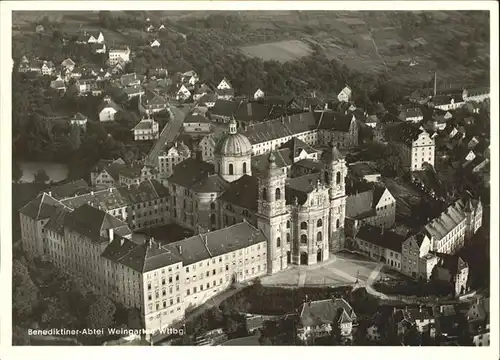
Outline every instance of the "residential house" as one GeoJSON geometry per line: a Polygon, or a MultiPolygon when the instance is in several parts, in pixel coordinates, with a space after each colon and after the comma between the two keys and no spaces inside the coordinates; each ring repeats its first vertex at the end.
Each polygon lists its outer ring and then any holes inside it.
{"type": "Polygon", "coordinates": [[[155,41],[154,39],[151,43],[150,41],[150,46],[151,48],[155,48],[160,47],[160,43],[159,41],[155,39],[155,41]]]}
{"type": "Polygon", "coordinates": [[[175,142],[174,144],[168,145],[165,148],[158,156],[159,170],[159,178],[162,180],[166,179],[172,175],[173,171],[173,167],[185,160],[191,157],[191,150],[182,142],[175,142]]]}
{"type": "Polygon", "coordinates": [[[206,117],[200,114],[191,114],[186,117],[183,123],[183,130],[187,133],[210,133],[211,129],[211,124],[210,120],[206,117]]]}
{"type": "Polygon", "coordinates": [[[423,119],[423,114],[420,108],[409,108],[402,110],[399,115],[399,119],[402,121],[408,122],[407,121],[416,123],[422,121],[423,119]]]}
{"type": "Polygon", "coordinates": [[[429,101],[432,97],[432,90],[427,89],[417,89],[410,95],[409,100],[410,102],[415,103],[421,105],[423,105],[429,102],[429,101]]]}
{"type": "Polygon", "coordinates": [[[331,336],[332,331],[339,331],[342,338],[351,338],[353,326],[356,324],[357,316],[349,303],[345,300],[341,298],[313,301],[308,301],[302,304],[298,311],[298,322],[296,330],[297,336],[299,340],[307,343],[315,339],[324,337],[331,336]]]}
{"type": "Polygon", "coordinates": [[[44,26],[39,24],[40,25],[36,25],[35,30],[36,33],[43,33],[45,31],[44,26]]]}
{"type": "Polygon", "coordinates": [[[421,306],[417,308],[413,308],[408,310],[411,315],[411,318],[414,320],[417,331],[422,334],[427,333],[425,334],[430,334],[432,330],[436,328],[436,320],[432,310],[432,308],[421,306]]]}
{"type": "Polygon", "coordinates": [[[51,81],[50,87],[56,90],[64,93],[65,91],[66,93],[66,86],[64,81],[59,77],[55,80],[51,81]]]}
{"type": "Polygon", "coordinates": [[[130,61],[130,56],[131,52],[129,48],[128,47],[120,48],[116,47],[109,50],[109,66],[113,66],[117,64],[121,61],[126,63],[130,61]]]}
{"type": "Polygon", "coordinates": [[[490,346],[490,326],[488,323],[485,327],[480,329],[479,333],[474,335],[473,338],[473,344],[476,346],[490,346]]]}
{"type": "Polygon", "coordinates": [[[167,100],[163,97],[152,91],[147,90],[144,95],[140,95],[139,105],[139,109],[142,113],[149,114],[153,114],[168,109],[168,104],[167,100]]]}
{"type": "Polygon", "coordinates": [[[99,116],[99,119],[101,122],[114,121],[116,113],[121,110],[120,109],[120,108],[114,101],[113,102],[109,96],[105,96],[107,97],[104,97],[103,102],[99,108],[98,112],[99,116]]]}
{"type": "Polygon", "coordinates": [[[454,296],[458,297],[466,293],[468,288],[467,283],[468,282],[469,268],[467,262],[463,260],[460,256],[455,255],[441,254],[438,253],[439,260],[432,272],[431,279],[445,283],[448,283],[452,287],[454,296]]]}
{"type": "Polygon", "coordinates": [[[208,93],[199,98],[198,101],[199,105],[207,107],[209,109],[213,108],[216,104],[217,98],[215,94],[216,93],[208,93]]]}
{"type": "Polygon", "coordinates": [[[339,149],[346,148],[351,148],[358,145],[359,126],[354,115],[327,110],[326,111],[314,112],[313,115],[317,123],[317,130],[318,143],[322,145],[327,145],[334,142],[339,149]]]}
{"type": "Polygon", "coordinates": [[[183,83],[176,92],[176,94],[175,95],[177,100],[182,100],[184,101],[190,98],[191,97],[191,93],[183,83]]]}
{"type": "Polygon", "coordinates": [[[132,130],[134,134],[134,140],[137,141],[151,140],[158,139],[159,135],[159,126],[158,122],[157,122],[152,119],[147,118],[141,120],[132,130]]]}
{"type": "Polygon", "coordinates": [[[134,86],[129,86],[122,89],[125,94],[127,95],[128,99],[131,99],[135,97],[144,95],[145,93],[145,91],[141,85],[132,85],[134,86]]]}
{"type": "Polygon", "coordinates": [[[160,31],[161,30],[165,30],[166,29],[165,25],[161,24],[158,29],[160,31]]]}
{"type": "Polygon", "coordinates": [[[347,196],[346,203],[346,212],[345,217],[354,220],[358,220],[362,224],[370,224],[382,228],[389,229],[394,225],[396,212],[396,201],[395,199],[387,188],[379,186],[374,186],[373,190],[366,191],[358,193],[357,192],[347,196]]]}
{"type": "Polygon", "coordinates": [[[369,127],[373,129],[375,129],[375,128],[379,122],[378,116],[376,115],[368,115],[365,120],[364,123],[369,127]]]}
{"type": "Polygon", "coordinates": [[[220,99],[229,100],[233,98],[234,96],[234,90],[231,85],[229,81],[225,78],[221,80],[221,81],[217,87],[216,92],[217,98],[220,99]]]}
{"type": "Polygon", "coordinates": [[[209,134],[201,139],[199,143],[199,148],[201,152],[202,160],[209,163],[213,161],[214,159],[214,150],[218,139],[216,135],[214,134],[209,134]]]}
{"type": "Polygon", "coordinates": [[[376,261],[381,262],[390,267],[400,272],[403,267],[402,246],[405,240],[405,236],[393,230],[387,230],[368,224],[360,224],[356,219],[352,231],[346,230],[346,234],[349,240],[357,250],[364,254],[368,257],[376,261]]]}
{"type": "Polygon", "coordinates": [[[195,71],[193,70],[191,70],[181,74],[181,80],[184,84],[185,82],[187,86],[192,87],[199,81],[199,77],[195,71]]]}
{"type": "Polygon", "coordinates": [[[351,89],[349,86],[345,86],[337,96],[337,100],[340,102],[350,102],[352,94],[352,90],[351,89]]]}
{"type": "Polygon", "coordinates": [[[95,43],[99,44],[103,44],[105,40],[103,35],[102,32],[97,33],[99,34],[87,34],[88,37],[87,42],[87,43],[91,44],[95,44],[95,43]]]}
{"type": "Polygon", "coordinates": [[[410,276],[414,278],[429,279],[432,270],[438,261],[437,257],[428,252],[432,250],[431,245],[431,240],[429,236],[423,232],[420,232],[416,234],[408,235],[402,246],[402,263],[401,272],[406,275],[410,276]]]}
{"type": "Polygon", "coordinates": [[[123,74],[120,78],[120,83],[122,87],[126,87],[130,86],[141,85],[143,78],[144,77],[139,76],[134,72],[135,73],[123,74]]]}
{"type": "Polygon", "coordinates": [[[146,31],[149,32],[153,32],[155,29],[153,25],[149,24],[146,28],[146,31]]]}
{"type": "Polygon", "coordinates": [[[52,61],[44,61],[42,66],[41,67],[41,71],[42,75],[52,75],[55,70],[55,67],[52,61]]]}
{"type": "Polygon", "coordinates": [[[85,96],[91,94],[93,95],[96,92],[102,92],[103,88],[101,83],[98,82],[94,79],[80,79],[75,81],[75,86],[79,94],[85,96]]]}
{"type": "Polygon", "coordinates": [[[193,95],[193,99],[196,101],[198,101],[207,94],[213,94],[213,92],[211,88],[206,84],[201,84],[200,86],[196,86],[196,88],[194,91],[193,95]]]}
{"type": "MultiPolygon", "coordinates": [[[[397,336],[402,339],[413,329],[416,327],[416,323],[407,307],[403,309],[399,309],[395,307],[393,309],[393,313],[391,318],[391,322],[395,325],[395,331],[397,336]]],[[[402,343],[404,345],[404,339],[402,343]]]]}
{"type": "Polygon", "coordinates": [[[117,75],[122,74],[125,70],[126,62],[120,57],[116,59],[116,62],[113,66],[112,64],[110,68],[108,71],[109,72],[113,75],[117,75]]]}
{"type": "Polygon", "coordinates": [[[134,185],[132,184],[138,185],[144,181],[155,179],[157,178],[157,170],[152,167],[144,165],[138,165],[132,164],[134,165],[127,166],[119,170],[119,184],[122,185],[134,185]]]}
{"type": "Polygon", "coordinates": [[[70,72],[73,71],[73,70],[75,66],[76,65],[74,61],[69,58],[66,58],[61,64],[62,67],[70,71],[70,72]]]}
{"type": "Polygon", "coordinates": [[[93,43],[92,45],[91,43],[91,48],[94,53],[99,54],[105,54],[107,49],[105,44],[103,43],[93,43]]]}
{"type": "Polygon", "coordinates": [[[79,126],[85,129],[88,121],[88,118],[79,112],[77,112],[70,120],[70,124],[73,125],[79,126]]]}
{"type": "Polygon", "coordinates": [[[118,185],[119,177],[119,171],[127,166],[121,158],[114,160],[100,160],[92,170],[91,173],[91,183],[93,187],[100,188],[106,188],[113,187],[118,185]]]}
{"type": "Polygon", "coordinates": [[[402,123],[391,127],[385,128],[385,139],[388,141],[392,141],[399,149],[403,165],[410,171],[418,171],[424,169],[425,163],[434,166],[435,156],[435,141],[427,131],[422,127],[418,127],[408,123],[402,123]]]}
{"type": "Polygon", "coordinates": [[[256,100],[264,98],[265,94],[261,89],[257,89],[254,94],[253,97],[256,100]]]}

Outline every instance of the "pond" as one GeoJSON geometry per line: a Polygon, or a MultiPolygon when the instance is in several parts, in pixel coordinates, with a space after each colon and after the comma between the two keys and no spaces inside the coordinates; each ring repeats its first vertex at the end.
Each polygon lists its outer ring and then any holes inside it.
{"type": "Polygon", "coordinates": [[[58,182],[64,180],[68,177],[69,170],[67,165],[63,164],[47,162],[20,162],[19,164],[23,172],[21,180],[23,182],[33,182],[36,172],[42,169],[45,170],[51,181],[58,182]]]}

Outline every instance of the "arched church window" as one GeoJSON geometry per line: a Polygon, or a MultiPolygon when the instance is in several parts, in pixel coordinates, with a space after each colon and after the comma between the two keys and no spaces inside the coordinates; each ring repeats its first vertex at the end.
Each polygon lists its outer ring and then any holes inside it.
{"type": "Polygon", "coordinates": [[[281,240],[279,236],[276,241],[277,242],[277,246],[278,248],[281,247],[281,240]]]}
{"type": "Polygon", "coordinates": [[[340,221],[338,218],[336,221],[336,228],[338,229],[340,226],[340,221]]]}
{"type": "Polygon", "coordinates": [[[323,219],[318,219],[317,222],[317,227],[321,227],[323,225],[322,220],[323,219]]]}
{"type": "Polygon", "coordinates": [[[264,188],[262,190],[262,200],[263,200],[267,201],[268,199],[267,194],[267,190],[268,189],[264,188]]]}
{"type": "Polygon", "coordinates": [[[286,228],[289,229],[290,227],[290,222],[288,219],[286,223],[286,228]]]}
{"type": "Polygon", "coordinates": [[[281,193],[280,188],[276,188],[275,193],[275,200],[280,200],[281,196],[281,193]]]}
{"type": "Polygon", "coordinates": [[[307,236],[306,234],[302,234],[300,238],[300,243],[303,244],[307,244],[307,236]]]}
{"type": "Polygon", "coordinates": [[[336,177],[336,184],[340,184],[341,179],[341,175],[340,172],[337,172],[336,177]]]}
{"type": "Polygon", "coordinates": [[[300,226],[301,230],[307,230],[307,222],[301,222],[301,225],[300,226]]]}
{"type": "Polygon", "coordinates": [[[286,240],[287,244],[290,243],[290,235],[288,232],[286,235],[286,240]]]}
{"type": "Polygon", "coordinates": [[[317,240],[318,242],[322,241],[322,233],[321,231],[317,233],[317,240]]]}
{"type": "Polygon", "coordinates": [[[234,173],[234,168],[233,164],[229,164],[229,175],[233,175],[234,173]]]}
{"type": "Polygon", "coordinates": [[[243,162],[243,173],[246,174],[247,172],[247,163],[245,162],[243,162]]]}
{"type": "Polygon", "coordinates": [[[215,206],[215,202],[212,202],[210,205],[211,210],[215,210],[216,204],[215,206]]]}

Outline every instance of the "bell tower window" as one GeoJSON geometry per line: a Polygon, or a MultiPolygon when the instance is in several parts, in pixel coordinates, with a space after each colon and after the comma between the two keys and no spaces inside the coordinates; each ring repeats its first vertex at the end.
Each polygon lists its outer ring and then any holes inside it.
{"type": "Polygon", "coordinates": [[[276,202],[278,199],[279,201],[281,197],[281,193],[280,188],[276,188],[275,193],[275,198],[276,202]]]}
{"type": "Polygon", "coordinates": [[[229,164],[229,175],[233,175],[234,173],[234,168],[233,164],[229,164]]]}

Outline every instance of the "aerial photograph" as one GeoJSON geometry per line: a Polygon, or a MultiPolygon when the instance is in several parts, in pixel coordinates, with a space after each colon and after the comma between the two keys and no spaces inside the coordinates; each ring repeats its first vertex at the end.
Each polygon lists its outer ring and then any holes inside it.
{"type": "Polygon", "coordinates": [[[208,11],[182,10],[122,11],[12,11],[12,345],[149,346],[490,346],[490,163],[490,65],[490,11],[432,11],[304,10],[208,11]]]}

